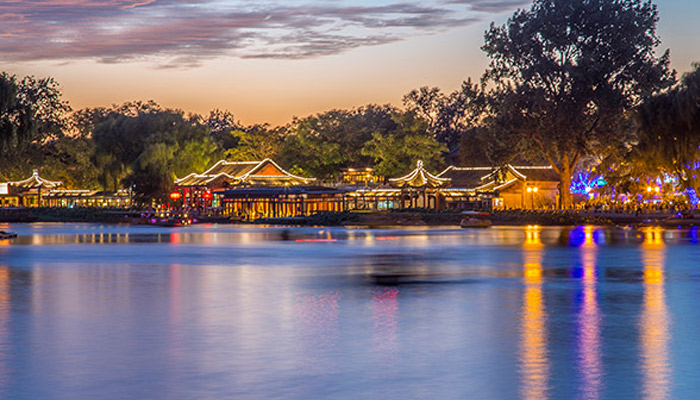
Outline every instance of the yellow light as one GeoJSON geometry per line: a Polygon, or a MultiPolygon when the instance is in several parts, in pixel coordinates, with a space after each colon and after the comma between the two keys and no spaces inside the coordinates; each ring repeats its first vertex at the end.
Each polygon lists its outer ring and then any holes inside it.
{"type": "Polygon", "coordinates": [[[534,187],[533,190],[533,192],[538,192],[538,187],[534,187]]]}
{"type": "Polygon", "coordinates": [[[528,193],[532,192],[533,188],[531,187],[527,187],[527,191],[528,193]]]}
{"type": "Polygon", "coordinates": [[[647,192],[651,192],[652,190],[653,189],[649,186],[647,186],[647,192]]]}
{"type": "Polygon", "coordinates": [[[655,187],[654,190],[654,191],[658,193],[659,191],[660,193],[660,188],[659,187],[655,187]]]}

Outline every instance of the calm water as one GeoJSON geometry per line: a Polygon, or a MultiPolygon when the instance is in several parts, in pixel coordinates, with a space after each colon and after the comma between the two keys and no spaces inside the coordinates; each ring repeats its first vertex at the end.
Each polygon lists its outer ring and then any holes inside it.
{"type": "Polygon", "coordinates": [[[164,228],[77,224],[0,225],[0,230],[14,230],[22,236],[10,242],[0,240],[0,398],[21,399],[326,399],[512,399],[578,398],[695,399],[700,391],[700,248],[697,230],[506,227],[483,230],[437,229],[365,230],[303,228],[293,229],[222,226],[164,228]]]}

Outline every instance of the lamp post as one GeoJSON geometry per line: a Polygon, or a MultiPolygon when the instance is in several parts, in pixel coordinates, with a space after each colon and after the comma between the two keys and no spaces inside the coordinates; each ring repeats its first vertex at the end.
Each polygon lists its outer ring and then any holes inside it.
{"type": "Polygon", "coordinates": [[[527,188],[527,192],[530,193],[531,201],[531,209],[534,209],[534,194],[538,192],[538,187],[534,186],[528,186],[527,188]]]}

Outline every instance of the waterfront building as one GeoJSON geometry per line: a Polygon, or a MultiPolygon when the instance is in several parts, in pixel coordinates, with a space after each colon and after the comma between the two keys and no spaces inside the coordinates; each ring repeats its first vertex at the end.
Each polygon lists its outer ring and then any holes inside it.
{"type": "Polygon", "coordinates": [[[374,174],[374,168],[366,167],[360,168],[341,168],[342,180],[343,185],[360,187],[359,186],[367,187],[379,185],[384,179],[374,174]]]}
{"type": "Polygon", "coordinates": [[[551,166],[514,166],[509,164],[501,168],[497,168],[490,166],[462,167],[450,166],[436,176],[443,178],[451,178],[452,186],[469,189],[478,192],[490,192],[497,194],[493,200],[493,208],[498,209],[510,208],[531,209],[549,208],[556,207],[559,197],[559,187],[560,177],[551,166]]]}
{"type": "Polygon", "coordinates": [[[224,214],[248,220],[270,217],[289,217],[305,215],[320,211],[343,211],[343,190],[314,185],[316,179],[297,176],[286,171],[270,158],[259,161],[227,162],[223,159],[201,174],[193,173],[175,181],[175,197],[181,199],[183,207],[203,209],[208,208],[221,208],[224,214]]]}
{"type": "Polygon", "coordinates": [[[456,187],[450,178],[433,175],[425,169],[423,162],[419,160],[414,170],[401,177],[389,179],[390,187],[353,190],[346,194],[346,209],[373,209],[378,210],[391,209],[420,208],[438,210],[490,210],[493,196],[493,192],[488,190],[480,190],[464,187],[456,187]]]}
{"type": "Polygon", "coordinates": [[[51,190],[55,189],[63,185],[61,181],[51,181],[40,176],[38,170],[34,170],[32,176],[26,179],[20,181],[0,183],[0,207],[39,207],[44,206],[44,195],[51,190]]]}
{"type": "Polygon", "coordinates": [[[260,161],[233,162],[219,161],[202,174],[193,173],[175,181],[175,191],[172,196],[183,208],[216,209],[227,215],[247,220],[270,217],[289,217],[302,216],[324,211],[381,210],[414,208],[438,210],[478,210],[489,211],[495,208],[541,208],[555,206],[558,199],[558,176],[550,166],[517,166],[507,165],[503,168],[485,167],[462,167],[450,166],[439,174],[435,175],[426,170],[422,161],[418,161],[415,168],[404,176],[388,179],[386,184],[378,184],[371,168],[343,170],[344,182],[335,187],[326,187],[315,184],[315,179],[293,175],[268,158],[260,161]]]}
{"type": "Polygon", "coordinates": [[[72,189],[54,189],[46,193],[43,197],[43,205],[49,207],[64,207],[68,208],[85,207],[118,208],[130,208],[132,201],[131,193],[127,190],[120,190],[116,192],[109,192],[94,190],[72,189]]]}

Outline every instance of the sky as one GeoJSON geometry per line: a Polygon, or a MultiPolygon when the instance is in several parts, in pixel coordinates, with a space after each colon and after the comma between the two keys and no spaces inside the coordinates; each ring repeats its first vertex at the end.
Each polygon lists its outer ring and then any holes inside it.
{"type": "MultiPolygon", "coordinates": [[[[489,62],[481,50],[483,35],[492,20],[501,25],[517,8],[528,8],[531,0],[201,0],[0,0],[0,70],[20,76],[54,77],[60,84],[64,96],[74,109],[115,104],[133,100],[154,100],[164,106],[204,114],[215,108],[231,111],[244,124],[268,122],[277,126],[291,121],[294,116],[302,117],[336,108],[350,108],[372,103],[400,105],[403,95],[422,86],[436,86],[447,92],[457,89],[465,79],[478,80],[489,62]]],[[[693,61],[700,61],[700,0],[656,0],[660,15],[658,33],[662,41],[660,51],[670,48],[672,65],[679,73],[688,72],[693,61]]]]}

